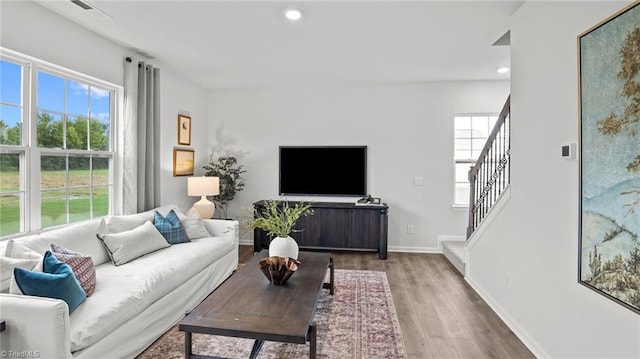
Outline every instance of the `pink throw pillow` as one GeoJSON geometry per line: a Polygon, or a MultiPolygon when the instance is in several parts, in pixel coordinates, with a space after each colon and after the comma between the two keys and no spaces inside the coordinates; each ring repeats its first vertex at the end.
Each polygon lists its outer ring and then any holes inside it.
{"type": "Polygon", "coordinates": [[[95,269],[91,257],[76,253],[52,243],[50,246],[52,254],[60,261],[70,265],[75,276],[86,293],[87,297],[93,294],[96,284],[96,278],[95,269]]]}

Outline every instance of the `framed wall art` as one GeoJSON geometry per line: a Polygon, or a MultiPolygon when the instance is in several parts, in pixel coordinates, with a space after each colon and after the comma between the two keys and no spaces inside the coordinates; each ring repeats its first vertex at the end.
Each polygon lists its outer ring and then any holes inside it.
{"type": "Polygon", "coordinates": [[[195,152],[191,149],[186,149],[174,148],[173,153],[173,176],[192,176],[194,173],[194,156],[195,152]]]}
{"type": "Polygon", "coordinates": [[[191,145],[191,117],[189,116],[178,114],[178,145],[191,145]]]}
{"type": "Polygon", "coordinates": [[[579,240],[579,282],[593,290],[640,314],[640,56],[640,5],[636,2],[578,36],[579,57],[580,133],[580,217],[579,240]]]}

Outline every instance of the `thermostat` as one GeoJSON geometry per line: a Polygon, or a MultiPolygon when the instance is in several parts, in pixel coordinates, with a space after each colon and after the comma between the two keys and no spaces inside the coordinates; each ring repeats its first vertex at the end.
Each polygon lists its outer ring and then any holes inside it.
{"type": "Polygon", "coordinates": [[[566,143],[568,144],[563,144],[561,148],[561,154],[562,158],[568,159],[568,160],[577,158],[576,157],[576,143],[566,143]]]}

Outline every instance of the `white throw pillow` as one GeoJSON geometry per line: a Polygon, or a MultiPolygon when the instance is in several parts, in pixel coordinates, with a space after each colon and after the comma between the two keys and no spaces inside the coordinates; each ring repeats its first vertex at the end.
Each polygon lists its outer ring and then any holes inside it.
{"type": "Polygon", "coordinates": [[[24,259],[20,259],[5,257],[0,257],[0,293],[7,293],[10,291],[11,283],[11,279],[13,275],[14,268],[18,267],[23,268],[29,270],[33,270],[38,264],[41,260],[41,258],[24,259]]]}
{"type": "Polygon", "coordinates": [[[12,238],[7,241],[6,253],[6,257],[17,259],[36,259],[40,260],[44,257],[38,251],[25,246],[21,246],[22,242],[15,242],[12,238]]]}
{"type": "Polygon", "coordinates": [[[153,217],[150,219],[143,214],[135,214],[133,215],[128,215],[116,216],[114,215],[104,218],[104,223],[106,226],[108,233],[119,233],[131,230],[138,227],[143,224],[147,221],[152,220],[153,217]]]}
{"type": "MultiPolygon", "coordinates": [[[[9,258],[16,262],[19,261],[23,264],[22,268],[27,269],[32,271],[41,272],[43,271],[43,255],[38,254],[37,252],[22,248],[21,247],[20,253],[16,253],[15,249],[13,252],[14,253],[21,256],[20,258],[9,258]]],[[[15,280],[14,271],[12,267],[9,273],[9,283],[8,292],[11,294],[17,294],[21,295],[23,294],[20,290],[15,280]]],[[[5,269],[3,264],[3,274],[5,269]]]]}
{"type": "Polygon", "coordinates": [[[199,238],[211,237],[211,235],[206,228],[203,219],[198,218],[185,217],[187,218],[181,219],[182,224],[184,228],[188,238],[191,240],[199,238]]]}
{"type": "Polygon", "coordinates": [[[145,221],[143,224],[131,230],[119,233],[98,234],[98,238],[102,240],[106,247],[111,257],[112,261],[116,266],[124,264],[134,259],[163,248],[169,247],[169,244],[162,235],[151,222],[145,221]]]}
{"type": "Polygon", "coordinates": [[[9,241],[10,240],[2,240],[4,241],[0,241],[0,256],[6,256],[6,251],[7,245],[9,241]]]}
{"type": "Polygon", "coordinates": [[[21,238],[7,240],[6,255],[8,257],[19,259],[31,259],[35,256],[43,257],[43,253],[48,249],[48,244],[45,238],[38,235],[33,236],[29,236],[21,238]]]}

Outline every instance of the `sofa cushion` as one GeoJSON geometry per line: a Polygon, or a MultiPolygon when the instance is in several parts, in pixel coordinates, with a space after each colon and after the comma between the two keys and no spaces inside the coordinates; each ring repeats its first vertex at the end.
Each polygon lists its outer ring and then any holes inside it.
{"type": "Polygon", "coordinates": [[[57,260],[49,250],[44,254],[43,267],[43,272],[30,271],[22,268],[14,268],[14,274],[16,282],[22,293],[28,295],[60,299],[66,302],[69,308],[70,313],[74,311],[86,298],[86,294],[75,277],[70,266],[57,260]]]}
{"type": "Polygon", "coordinates": [[[127,263],[137,258],[155,251],[170,246],[150,221],[146,221],[141,225],[131,230],[119,233],[112,233],[98,234],[98,236],[104,243],[111,257],[113,263],[117,266],[127,263]]]}
{"type": "Polygon", "coordinates": [[[149,255],[141,257],[123,266],[114,266],[108,263],[96,267],[98,285],[93,295],[70,316],[71,329],[70,334],[72,351],[80,350],[89,346],[101,339],[145,309],[151,304],[167,294],[214,262],[233,251],[234,243],[226,238],[210,237],[193,240],[189,242],[159,250],[149,255]]]}
{"type": "Polygon", "coordinates": [[[7,255],[15,258],[15,253],[27,250],[32,250],[36,252],[41,256],[48,250],[51,243],[55,243],[68,249],[91,257],[94,264],[96,265],[111,261],[109,255],[100,241],[95,235],[100,232],[100,219],[95,219],[86,221],[74,223],[63,227],[44,232],[38,235],[31,235],[23,237],[14,238],[13,246],[9,243],[7,246],[7,252],[12,249],[13,255],[7,255]]]}
{"type": "Polygon", "coordinates": [[[171,210],[166,217],[156,211],[154,214],[154,224],[157,230],[159,231],[169,244],[177,244],[186,242],[190,241],[181,222],[174,210],[171,210]]]}
{"type": "Polygon", "coordinates": [[[91,257],[87,256],[71,251],[52,243],[50,246],[52,254],[60,261],[69,265],[72,269],[75,276],[78,280],[82,287],[88,298],[94,292],[96,284],[95,268],[92,261],[91,257]]]}

